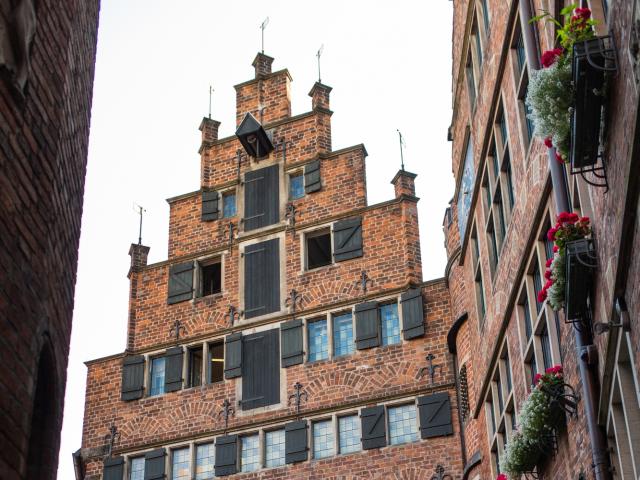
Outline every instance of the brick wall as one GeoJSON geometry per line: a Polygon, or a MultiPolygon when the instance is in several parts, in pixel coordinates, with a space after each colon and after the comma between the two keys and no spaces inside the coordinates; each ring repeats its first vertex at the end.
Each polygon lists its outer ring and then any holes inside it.
{"type": "Polygon", "coordinates": [[[7,480],[30,478],[53,479],[56,473],[71,326],[89,127],[98,19],[99,1],[77,2],[40,0],[35,9],[35,34],[30,50],[31,67],[24,92],[15,87],[12,75],[0,65],[0,272],[0,348],[3,354],[0,369],[0,442],[3,446],[0,456],[0,477],[7,480]]]}

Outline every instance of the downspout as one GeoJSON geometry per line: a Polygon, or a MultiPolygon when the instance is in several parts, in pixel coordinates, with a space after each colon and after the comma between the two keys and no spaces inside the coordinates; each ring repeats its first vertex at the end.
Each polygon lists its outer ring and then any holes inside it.
{"type": "Polygon", "coordinates": [[[460,408],[460,401],[461,397],[460,392],[460,387],[458,371],[458,364],[457,353],[453,353],[453,362],[454,372],[456,387],[456,401],[458,406],[457,410],[458,414],[458,418],[460,429],[460,442],[461,446],[462,462],[463,468],[467,466],[466,445],[464,428],[464,424],[460,408]]]}
{"type": "MultiPolygon", "coordinates": [[[[574,327],[574,332],[578,364],[582,386],[582,397],[584,404],[584,412],[587,423],[592,450],[592,466],[596,480],[611,480],[608,454],[604,434],[597,422],[596,407],[599,396],[596,372],[591,367],[597,359],[597,354],[590,333],[574,327]]],[[[571,212],[570,206],[569,195],[564,177],[563,166],[556,160],[555,149],[548,149],[548,161],[554,195],[554,203],[558,212],[571,212]]],[[[534,26],[528,22],[532,18],[531,7],[529,0],[519,0],[521,24],[526,52],[530,68],[539,70],[539,55],[534,33],[534,26]]]]}

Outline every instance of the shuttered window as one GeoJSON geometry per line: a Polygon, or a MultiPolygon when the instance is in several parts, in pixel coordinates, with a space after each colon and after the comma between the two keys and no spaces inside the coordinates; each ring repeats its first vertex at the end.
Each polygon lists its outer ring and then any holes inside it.
{"type": "Polygon", "coordinates": [[[244,206],[245,210],[244,221],[244,230],[248,231],[267,226],[279,222],[279,165],[272,166],[246,173],[244,179],[244,187],[245,191],[244,206]]]}
{"type": "Polygon", "coordinates": [[[194,262],[187,262],[185,263],[170,266],[169,270],[168,293],[168,303],[173,304],[192,299],[193,293],[193,276],[194,262]]]}
{"type": "Polygon", "coordinates": [[[334,455],[334,444],[333,425],[332,420],[325,420],[321,421],[317,421],[313,423],[313,457],[316,459],[326,458],[334,455]]]}
{"type": "Polygon", "coordinates": [[[190,480],[190,447],[177,449],[172,451],[171,474],[171,480],[190,480]]]}
{"type": "Polygon", "coordinates": [[[418,437],[418,432],[416,414],[416,408],[414,404],[388,408],[389,426],[389,441],[391,445],[395,445],[417,441],[418,437]]]}
{"type": "Polygon", "coordinates": [[[361,449],[361,433],[360,422],[357,415],[351,415],[349,416],[339,417],[338,421],[339,441],[339,454],[345,454],[360,451],[361,449]]]}
{"type": "Polygon", "coordinates": [[[241,403],[243,411],[255,408],[274,404],[280,402],[280,365],[279,342],[279,329],[274,329],[257,333],[243,337],[242,356],[242,399],[241,403]]]}
{"type": "Polygon", "coordinates": [[[201,217],[202,221],[212,221],[218,219],[219,205],[219,195],[217,191],[202,191],[201,213],[201,217]]]}
{"type": "Polygon", "coordinates": [[[282,367],[287,367],[299,364],[303,362],[303,320],[295,319],[281,324],[280,329],[282,354],[281,361],[282,367]]]}
{"type": "Polygon", "coordinates": [[[411,289],[401,295],[401,302],[403,322],[403,326],[402,327],[404,339],[407,340],[423,336],[425,332],[424,321],[423,301],[421,291],[420,289],[411,289]]]}
{"type": "Polygon", "coordinates": [[[376,407],[365,408],[361,410],[361,414],[362,448],[366,450],[367,449],[380,448],[386,446],[386,438],[385,411],[384,406],[374,406],[376,407]]]}
{"type": "Polygon", "coordinates": [[[307,424],[306,420],[301,420],[292,422],[285,425],[285,460],[287,464],[299,462],[307,460],[308,456],[307,424]]]}
{"type": "Polygon", "coordinates": [[[378,317],[378,304],[375,302],[366,302],[355,306],[356,328],[356,349],[365,349],[375,347],[380,345],[380,335],[378,317]]]}
{"type": "Polygon", "coordinates": [[[446,391],[418,398],[418,405],[420,420],[420,425],[421,439],[430,438],[438,436],[449,435],[453,433],[451,414],[451,409],[449,395],[446,391]]]}
{"type": "Polygon", "coordinates": [[[260,469],[260,458],[259,435],[255,434],[241,437],[241,472],[251,472],[260,469]]]}
{"type": "Polygon", "coordinates": [[[265,461],[266,467],[277,467],[285,464],[285,432],[284,428],[279,430],[269,431],[265,433],[265,461]]]}
{"type": "Polygon", "coordinates": [[[104,460],[103,467],[103,473],[102,480],[122,480],[124,472],[124,461],[123,457],[116,457],[114,458],[108,458],[104,460]]]}
{"type": "Polygon", "coordinates": [[[162,448],[145,453],[144,480],[165,480],[165,457],[166,453],[164,449],[162,448]]]}
{"type": "Polygon", "coordinates": [[[343,261],[363,256],[362,233],[362,219],[359,217],[340,221],[335,223],[333,227],[334,251],[334,257],[335,261],[343,261]]]}
{"type": "Polygon", "coordinates": [[[226,435],[228,436],[217,437],[215,445],[215,476],[225,476],[237,473],[237,457],[238,439],[237,435],[226,435]]]}
{"type": "Polygon", "coordinates": [[[334,352],[334,356],[342,356],[352,354],[354,350],[353,327],[352,317],[351,313],[347,313],[345,314],[333,316],[333,330],[334,352]]]}
{"type": "Polygon", "coordinates": [[[175,347],[167,350],[165,354],[165,365],[164,380],[165,384],[164,389],[165,392],[173,392],[182,389],[183,381],[183,347],[175,347]]]}
{"type": "Polygon", "coordinates": [[[291,174],[289,177],[289,199],[292,200],[298,199],[303,197],[305,193],[304,184],[304,177],[299,173],[295,174],[291,174]]]}
{"type": "Polygon", "coordinates": [[[244,300],[245,304],[244,315],[246,319],[255,317],[280,310],[280,273],[279,240],[278,238],[247,246],[244,251],[244,300]]]}
{"type": "Polygon", "coordinates": [[[397,303],[387,304],[380,306],[381,338],[381,345],[387,345],[397,344],[401,342],[400,334],[400,328],[398,314],[397,303]]]}
{"type": "Polygon", "coordinates": [[[159,357],[151,360],[150,379],[150,386],[149,395],[152,396],[163,394],[165,390],[165,357],[159,357]]]}
{"type": "Polygon", "coordinates": [[[145,363],[144,356],[137,355],[135,356],[125,356],[123,360],[122,369],[121,398],[122,400],[126,401],[138,399],[143,396],[144,384],[144,365],[145,363]]]}
{"type": "Polygon", "coordinates": [[[305,190],[306,194],[315,192],[321,190],[320,160],[316,160],[306,165],[304,173],[305,181],[305,190]]]}
{"type": "Polygon", "coordinates": [[[210,480],[214,475],[214,467],[215,463],[214,458],[214,443],[208,443],[196,446],[195,465],[195,480],[210,480]]]}
{"type": "Polygon", "coordinates": [[[315,320],[307,324],[308,336],[308,346],[309,350],[308,357],[308,362],[312,362],[328,359],[328,347],[327,324],[326,319],[321,320],[315,320]]]}
{"type": "Polygon", "coordinates": [[[145,457],[138,457],[130,459],[129,470],[129,480],[144,480],[145,466],[145,457]]]}

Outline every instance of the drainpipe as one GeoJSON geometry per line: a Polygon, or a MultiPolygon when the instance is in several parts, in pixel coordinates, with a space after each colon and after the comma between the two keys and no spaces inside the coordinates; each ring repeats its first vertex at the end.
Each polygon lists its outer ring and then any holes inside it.
{"type": "Polygon", "coordinates": [[[458,360],[457,353],[453,353],[453,365],[455,378],[456,388],[456,399],[458,407],[457,409],[458,413],[458,418],[460,429],[460,439],[462,459],[463,469],[467,466],[466,444],[464,428],[465,428],[460,409],[460,402],[461,398],[459,376],[458,364],[458,360]]]}
{"type": "MultiPolygon", "coordinates": [[[[576,349],[578,356],[578,364],[582,386],[582,397],[592,450],[592,466],[596,480],[612,480],[607,449],[604,434],[597,422],[596,409],[599,395],[597,378],[595,369],[591,368],[597,359],[597,353],[591,337],[590,333],[574,327],[576,349]]],[[[558,212],[571,211],[568,192],[564,176],[563,167],[555,158],[555,149],[548,149],[548,161],[554,195],[554,203],[558,212]]],[[[525,47],[530,68],[539,70],[539,54],[534,32],[534,26],[528,22],[532,16],[530,0],[519,0],[521,25],[525,47]]]]}

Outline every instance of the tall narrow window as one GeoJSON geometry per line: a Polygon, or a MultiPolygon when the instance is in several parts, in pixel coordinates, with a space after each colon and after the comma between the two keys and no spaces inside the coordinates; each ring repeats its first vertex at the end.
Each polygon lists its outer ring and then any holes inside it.
{"type": "Polygon", "coordinates": [[[484,26],[485,31],[487,36],[489,35],[490,29],[490,14],[487,0],[482,0],[482,11],[484,26]]]}
{"type": "Polygon", "coordinates": [[[144,456],[130,459],[129,470],[129,480],[144,480],[145,462],[144,456]]]}
{"type": "Polygon", "coordinates": [[[517,74],[521,75],[526,65],[526,53],[525,49],[524,40],[521,32],[519,28],[515,36],[513,49],[514,47],[517,63],[518,69],[517,74]]]}
{"type": "Polygon", "coordinates": [[[223,194],[223,217],[226,218],[234,217],[236,214],[236,195],[235,191],[223,194]]]}
{"type": "Polygon", "coordinates": [[[505,158],[503,164],[504,171],[506,176],[509,205],[510,210],[512,210],[514,206],[515,202],[514,186],[513,185],[512,172],[510,160],[509,151],[505,149],[505,158]]]}
{"type": "Polygon", "coordinates": [[[542,288],[542,278],[540,274],[540,270],[537,261],[537,257],[534,261],[534,267],[532,275],[533,279],[534,290],[536,297],[536,304],[537,312],[540,312],[543,303],[538,300],[539,294],[542,288]]]}
{"type": "Polygon", "coordinates": [[[382,345],[398,344],[401,340],[400,335],[400,328],[398,314],[397,303],[393,303],[380,306],[380,315],[382,338],[382,345]]]}
{"type": "Polygon", "coordinates": [[[213,443],[208,443],[196,446],[195,471],[195,480],[209,480],[214,478],[214,467],[215,463],[214,455],[215,449],[213,443]]]}
{"type": "Polygon", "coordinates": [[[302,173],[297,173],[295,174],[291,174],[289,178],[289,198],[292,200],[298,199],[303,197],[305,193],[304,186],[304,177],[302,173]]]}
{"type": "Polygon", "coordinates": [[[545,324],[540,334],[540,338],[541,346],[543,357],[543,362],[545,370],[552,367],[552,363],[551,350],[550,340],[547,326],[545,324]]]}
{"type": "Polygon", "coordinates": [[[219,257],[217,259],[199,263],[200,283],[200,287],[199,296],[202,297],[215,294],[221,292],[221,263],[219,257]]]}
{"type": "Polygon", "coordinates": [[[532,330],[532,325],[530,308],[528,298],[525,290],[524,298],[524,302],[522,306],[523,312],[525,332],[527,340],[531,338],[532,330]]]}
{"type": "Polygon", "coordinates": [[[476,300],[479,320],[481,327],[484,323],[484,319],[486,311],[485,303],[483,279],[482,275],[477,233],[474,227],[471,239],[473,250],[473,264],[475,279],[476,300]]]}
{"type": "Polygon", "coordinates": [[[203,352],[201,346],[197,346],[199,347],[189,349],[189,387],[201,386],[202,382],[203,352]]]}
{"type": "Polygon", "coordinates": [[[158,357],[151,360],[150,382],[151,386],[149,395],[152,396],[163,394],[165,390],[165,357],[158,357]]]}
{"type": "Polygon", "coordinates": [[[416,408],[414,404],[395,407],[388,408],[389,426],[389,440],[391,445],[395,445],[417,441],[418,437],[418,433],[416,413],[416,408]]]}
{"type": "Polygon", "coordinates": [[[313,422],[313,457],[317,459],[329,457],[334,455],[334,444],[332,420],[324,420],[324,421],[313,422]]]}
{"type": "Polygon", "coordinates": [[[172,459],[171,480],[190,480],[190,447],[177,449],[172,451],[172,459]]]}
{"type": "Polygon", "coordinates": [[[285,432],[283,428],[279,430],[265,432],[265,461],[266,467],[277,467],[285,464],[285,432]]]}
{"type": "Polygon", "coordinates": [[[250,435],[241,437],[241,472],[249,472],[257,470],[260,468],[260,458],[259,437],[258,433],[253,435],[250,435]]]}
{"type": "Polygon", "coordinates": [[[335,356],[340,356],[352,354],[354,350],[353,331],[353,325],[351,312],[344,314],[333,316],[333,331],[334,353],[335,356]]]}
{"type": "Polygon", "coordinates": [[[328,357],[328,348],[327,325],[326,320],[316,320],[308,323],[308,339],[309,351],[308,360],[311,362],[327,359],[328,357]]]}
{"type": "Polygon", "coordinates": [[[208,369],[209,375],[208,382],[211,383],[221,382],[224,378],[224,345],[222,341],[220,341],[209,344],[209,364],[208,369]]]}
{"type": "Polygon", "coordinates": [[[339,453],[343,454],[360,451],[361,449],[361,427],[358,415],[349,415],[351,416],[339,417],[338,421],[339,439],[339,453]]]}
{"type": "Polygon", "coordinates": [[[473,108],[475,107],[476,97],[476,84],[472,58],[470,53],[469,53],[465,71],[466,73],[470,102],[473,108]]]}

